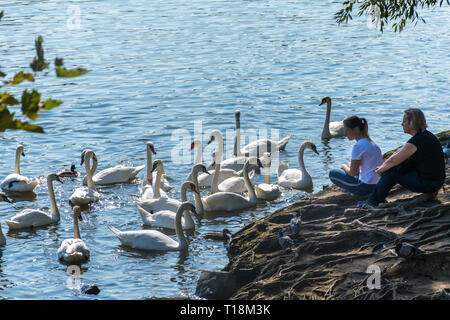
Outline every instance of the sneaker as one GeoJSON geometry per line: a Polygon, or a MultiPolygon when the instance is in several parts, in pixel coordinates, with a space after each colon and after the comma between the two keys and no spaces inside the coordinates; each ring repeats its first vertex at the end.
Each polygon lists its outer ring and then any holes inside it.
{"type": "Polygon", "coordinates": [[[357,204],[357,208],[366,209],[373,209],[375,206],[368,202],[370,201],[366,200],[364,201],[359,201],[357,204]]]}

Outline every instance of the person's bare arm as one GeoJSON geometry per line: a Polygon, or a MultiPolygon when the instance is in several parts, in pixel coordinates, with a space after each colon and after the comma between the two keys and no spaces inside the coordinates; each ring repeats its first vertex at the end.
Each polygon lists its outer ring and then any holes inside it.
{"type": "Polygon", "coordinates": [[[409,143],[406,143],[405,145],[396,152],[389,157],[382,165],[378,167],[374,170],[377,174],[381,176],[381,174],[393,167],[399,165],[411,156],[417,151],[417,147],[413,144],[409,143]]]}
{"type": "Polygon", "coordinates": [[[342,169],[349,175],[353,177],[357,175],[359,173],[359,169],[361,161],[362,160],[351,160],[350,167],[349,166],[345,164],[341,165],[341,169],[342,169]]]}

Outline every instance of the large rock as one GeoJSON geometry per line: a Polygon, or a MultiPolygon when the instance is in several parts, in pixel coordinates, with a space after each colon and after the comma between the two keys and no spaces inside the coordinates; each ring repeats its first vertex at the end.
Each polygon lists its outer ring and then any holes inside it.
{"type": "Polygon", "coordinates": [[[200,297],[208,299],[218,300],[223,299],[228,299],[237,289],[237,283],[236,276],[231,273],[223,271],[213,271],[203,270],[198,280],[195,294],[200,297]]]}

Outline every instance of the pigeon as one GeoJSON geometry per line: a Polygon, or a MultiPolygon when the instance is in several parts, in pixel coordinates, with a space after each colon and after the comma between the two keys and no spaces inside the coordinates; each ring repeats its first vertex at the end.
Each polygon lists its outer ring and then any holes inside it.
{"type": "Polygon", "coordinates": [[[283,236],[283,233],[281,229],[279,231],[279,235],[278,242],[283,249],[287,248],[293,245],[294,243],[292,239],[288,236],[283,236]]]}
{"type": "Polygon", "coordinates": [[[415,256],[419,254],[424,253],[422,251],[413,245],[406,242],[400,242],[402,243],[398,243],[395,248],[395,251],[399,257],[408,258],[415,256]]]}
{"type": "Polygon", "coordinates": [[[301,220],[300,217],[300,213],[297,213],[296,217],[292,218],[290,221],[290,228],[293,234],[297,235],[300,231],[301,220]]]}

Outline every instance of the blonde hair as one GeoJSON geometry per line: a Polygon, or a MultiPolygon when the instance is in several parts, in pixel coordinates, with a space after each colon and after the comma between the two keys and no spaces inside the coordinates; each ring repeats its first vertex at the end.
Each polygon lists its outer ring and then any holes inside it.
{"type": "Polygon", "coordinates": [[[414,127],[414,129],[418,132],[424,132],[427,127],[427,125],[425,117],[423,113],[420,109],[412,108],[404,111],[407,117],[409,124],[414,127]]]}

